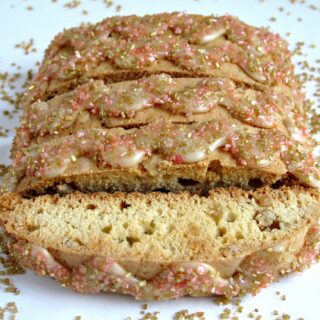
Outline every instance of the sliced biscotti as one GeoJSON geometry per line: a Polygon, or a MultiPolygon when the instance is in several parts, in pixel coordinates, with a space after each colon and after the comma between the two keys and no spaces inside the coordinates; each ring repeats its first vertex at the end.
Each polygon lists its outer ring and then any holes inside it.
{"type": "Polygon", "coordinates": [[[179,191],[187,189],[196,192],[204,192],[216,186],[235,185],[246,189],[287,181],[315,187],[320,187],[320,176],[313,153],[314,143],[310,137],[303,108],[303,96],[293,81],[293,69],[286,43],[266,30],[251,27],[230,16],[210,17],[174,13],[147,16],[114,17],[97,24],[68,30],[58,35],[48,49],[39,73],[24,100],[25,114],[15,140],[12,152],[13,164],[2,186],[2,192],[14,191],[24,194],[54,192],[91,191],[136,191],[145,192],[154,190],[179,191]],[[123,81],[132,78],[141,78],[136,81],[123,81]],[[84,83],[71,92],[79,83],[84,83]]]}
{"type": "Polygon", "coordinates": [[[17,151],[14,161],[2,185],[3,190],[27,193],[34,191],[41,193],[52,187],[56,191],[72,191],[76,189],[86,191],[139,191],[144,192],[161,188],[171,191],[178,191],[189,187],[195,191],[204,191],[220,184],[227,185],[237,185],[250,189],[251,180],[255,180],[253,187],[274,183],[281,179],[286,179],[289,173],[294,176],[303,184],[317,187],[319,183],[318,171],[310,144],[303,145],[289,138],[278,130],[265,130],[237,125],[232,122],[213,121],[188,125],[180,125],[160,120],[141,127],[128,130],[122,128],[106,129],[93,129],[79,130],[74,134],[58,138],[17,151]]]}
{"type": "Polygon", "coordinates": [[[57,96],[49,101],[38,101],[25,109],[21,125],[17,132],[12,152],[14,163],[10,171],[10,178],[3,186],[3,190],[8,191],[44,193],[49,188],[59,192],[76,190],[89,191],[147,191],[161,189],[176,191],[187,189],[194,191],[205,191],[218,185],[236,185],[247,189],[264,185],[270,185],[294,175],[302,184],[319,187],[319,175],[312,152],[314,144],[308,132],[301,96],[298,92],[281,85],[259,90],[237,85],[234,81],[224,78],[172,78],[168,75],[162,74],[138,80],[107,85],[100,81],[90,81],[71,92],[57,96]]]}
{"type": "Polygon", "coordinates": [[[290,53],[284,40],[264,29],[259,29],[248,25],[231,16],[224,16],[220,17],[193,15],[182,13],[164,13],[155,15],[115,17],[108,18],[99,23],[66,30],[57,35],[47,50],[45,57],[39,72],[30,88],[23,104],[27,105],[39,99],[44,100],[57,94],[67,91],[81,83],[85,83],[90,79],[102,79],[110,83],[140,78],[152,74],[164,72],[176,77],[185,77],[206,76],[225,77],[254,86],[260,87],[266,84],[282,83],[290,86],[294,85],[293,74],[293,66],[290,60],[290,53]]]}
{"type": "Polygon", "coordinates": [[[206,198],[186,193],[174,194],[153,193],[146,195],[137,193],[125,194],[117,193],[112,195],[104,193],[87,194],[75,193],[66,196],[48,195],[27,199],[15,194],[8,194],[0,198],[0,219],[7,233],[7,243],[11,253],[23,267],[34,269],[39,275],[47,274],[55,278],[64,285],[81,292],[113,291],[131,294],[140,299],[163,299],[176,298],[183,295],[235,295],[245,292],[255,292],[277,278],[313,262],[319,254],[320,228],[319,224],[320,210],[319,194],[317,190],[298,187],[276,189],[264,188],[255,191],[245,192],[240,189],[214,189],[206,198]]]}
{"type": "Polygon", "coordinates": [[[307,125],[303,107],[303,95],[298,91],[282,85],[267,87],[262,90],[255,89],[239,84],[227,78],[173,78],[167,74],[160,74],[133,81],[128,81],[107,85],[102,81],[91,80],[87,83],[70,92],[57,96],[47,101],[38,101],[25,108],[23,117],[15,139],[14,149],[25,148],[31,144],[38,143],[73,133],[80,129],[93,128],[107,128],[120,127],[129,128],[141,126],[160,119],[166,120],[174,123],[190,123],[224,119],[231,122],[237,120],[248,125],[264,129],[276,128],[288,135],[292,135],[298,142],[303,142],[303,133],[306,129],[307,125]]]}

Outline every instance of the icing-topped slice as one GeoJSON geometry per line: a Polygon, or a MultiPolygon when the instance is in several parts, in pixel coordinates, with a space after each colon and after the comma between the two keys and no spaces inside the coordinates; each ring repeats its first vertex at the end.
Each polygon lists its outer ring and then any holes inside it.
{"type": "Polygon", "coordinates": [[[320,177],[313,151],[314,144],[308,133],[308,128],[302,105],[302,96],[298,91],[287,86],[279,85],[258,90],[225,78],[173,78],[165,73],[136,80],[106,85],[102,80],[91,80],[72,91],[55,97],[47,101],[37,101],[25,108],[23,118],[15,139],[12,156],[14,162],[10,172],[14,177],[5,185],[7,190],[22,192],[43,192],[49,187],[59,191],[76,189],[95,191],[101,190],[144,191],[162,188],[172,191],[187,189],[202,192],[219,184],[234,185],[250,188],[261,185],[269,185],[292,176],[304,185],[317,186],[320,177]],[[127,179],[120,178],[124,173],[127,179]]]}
{"type": "Polygon", "coordinates": [[[24,115],[15,140],[15,148],[19,149],[39,140],[48,135],[59,135],[68,134],[80,125],[86,128],[90,126],[117,127],[121,126],[125,127],[140,126],[162,118],[175,123],[183,123],[202,122],[221,117],[219,113],[227,111],[229,117],[248,125],[267,129],[276,127],[285,132],[293,133],[292,129],[296,127],[295,138],[302,135],[306,132],[306,122],[301,113],[301,100],[289,87],[279,86],[257,90],[240,85],[227,78],[173,78],[166,74],[160,74],[137,80],[106,85],[101,81],[92,80],[71,92],[57,96],[49,101],[38,101],[25,108],[24,115]]]}
{"type": "Polygon", "coordinates": [[[280,36],[263,29],[252,27],[231,16],[224,16],[220,17],[193,15],[178,12],[152,15],[147,15],[143,17],[134,16],[116,17],[108,18],[94,25],[90,25],[69,29],[57,35],[47,50],[41,68],[24,100],[25,105],[40,99],[46,99],[58,93],[62,93],[89,79],[104,79],[109,82],[116,82],[139,78],[148,74],[160,73],[164,72],[175,76],[184,77],[207,76],[226,77],[234,80],[252,85],[259,86],[279,84],[294,86],[293,69],[287,44],[280,36]]]}

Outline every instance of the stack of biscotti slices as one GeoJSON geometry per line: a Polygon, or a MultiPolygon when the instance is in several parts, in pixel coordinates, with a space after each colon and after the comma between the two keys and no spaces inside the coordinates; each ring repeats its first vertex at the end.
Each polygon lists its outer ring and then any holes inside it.
{"type": "Polygon", "coordinates": [[[309,265],[318,258],[320,238],[320,176],[304,107],[304,98],[295,80],[287,44],[278,35],[248,25],[231,16],[218,17],[169,13],[141,17],[133,16],[108,18],[97,24],[70,29],[58,34],[47,50],[38,74],[23,99],[24,113],[12,147],[12,164],[2,183],[2,195],[0,199],[0,220],[6,232],[5,239],[9,252],[24,267],[55,278],[63,285],[80,292],[110,291],[130,294],[140,299],[170,299],[185,295],[220,295],[233,296],[248,292],[254,293],[280,277],[309,265]]]}

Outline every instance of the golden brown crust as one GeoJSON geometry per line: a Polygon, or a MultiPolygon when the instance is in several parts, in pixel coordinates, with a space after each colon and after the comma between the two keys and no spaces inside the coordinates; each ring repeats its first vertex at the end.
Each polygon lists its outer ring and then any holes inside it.
{"type": "Polygon", "coordinates": [[[43,194],[48,188],[59,193],[67,193],[79,190],[86,192],[90,192],[107,191],[111,192],[120,191],[127,192],[136,191],[144,193],[161,189],[165,191],[179,192],[185,190],[189,190],[193,192],[200,193],[206,192],[212,188],[219,186],[239,186],[245,189],[254,189],[266,185],[271,185],[282,179],[287,179],[287,172],[284,164],[279,160],[265,167],[259,168],[251,168],[237,165],[235,161],[227,154],[217,152],[203,161],[194,163],[177,165],[170,162],[161,160],[157,166],[153,168],[152,163],[157,162],[157,155],[151,158],[134,168],[115,168],[99,169],[90,161],[86,159],[85,161],[79,160],[75,163],[64,173],[55,178],[27,177],[20,180],[14,191],[23,194],[29,194],[33,192],[43,194]]]}

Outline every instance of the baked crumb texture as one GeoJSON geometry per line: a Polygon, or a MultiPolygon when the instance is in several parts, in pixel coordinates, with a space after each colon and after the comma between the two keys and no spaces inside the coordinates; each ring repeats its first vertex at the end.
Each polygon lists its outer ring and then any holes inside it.
{"type": "Polygon", "coordinates": [[[304,97],[294,77],[294,70],[287,44],[279,35],[246,24],[231,16],[214,17],[176,13],[141,16],[133,16],[108,18],[99,23],[66,30],[57,35],[47,50],[40,69],[21,101],[24,113],[11,150],[12,165],[6,171],[1,185],[0,218],[7,233],[4,239],[11,253],[23,267],[54,277],[63,285],[80,292],[116,291],[130,294],[139,299],[170,299],[185,295],[218,295],[233,296],[248,292],[255,292],[283,275],[303,268],[316,260],[318,253],[320,175],[304,104],[304,97]]]}
{"type": "Polygon", "coordinates": [[[133,193],[128,194],[118,193],[112,195],[105,193],[84,194],[78,192],[64,196],[40,196],[30,199],[26,199],[16,194],[7,194],[2,202],[2,222],[8,233],[5,240],[11,253],[24,268],[30,268],[40,275],[48,275],[55,278],[63,285],[80,292],[114,291],[133,295],[138,299],[156,300],[177,298],[186,294],[195,296],[224,295],[230,297],[248,292],[255,293],[280,277],[294,271],[301,271],[315,261],[319,255],[319,194],[313,190],[298,187],[290,188],[284,187],[278,190],[267,188],[249,192],[234,188],[213,190],[207,198],[187,193],[173,194],[153,193],[149,194],[133,193]]]}

